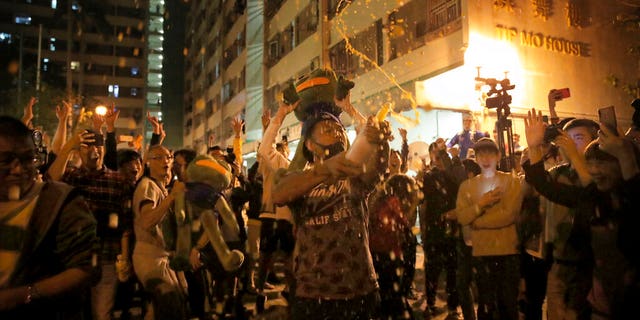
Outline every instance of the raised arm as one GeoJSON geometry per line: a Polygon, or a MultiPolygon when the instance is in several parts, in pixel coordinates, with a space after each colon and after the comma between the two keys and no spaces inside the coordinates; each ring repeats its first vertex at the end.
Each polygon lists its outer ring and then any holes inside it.
{"type": "Polygon", "coordinates": [[[112,170],[118,170],[117,163],[117,143],[115,129],[115,123],[118,118],[120,110],[116,110],[113,103],[105,116],[105,121],[107,129],[106,132],[105,147],[105,151],[104,162],[106,167],[112,170]]]}
{"type": "Polygon", "coordinates": [[[82,145],[86,145],[86,143],[91,143],[95,142],[95,135],[92,133],[90,133],[85,130],[72,136],[63,146],[60,151],[60,154],[56,158],[47,171],[48,178],[54,181],[60,181],[64,175],[68,159],[70,154],[73,150],[77,149],[82,145]]]}
{"type": "Polygon", "coordinates": [[[51,149],[54,154],[58,155],[60,153],[62,146],[66,143],[67,130],[68,118],[71,114],[72,110],[71,104],[63,100],[63,106],[56,106],[56,116],[58,120],[58,124],[53,140],[51,149]]]}
{"type": "Polygon", "coordinates": [[[615,135],[606,125],[602,124],[600,126],[600,131],[598,132],[600,148],[604,151],[616,157],[620,165],[622,176],[624,180],[629,180],[631,179],[640,173],[640,169],[638,167],[638,163],[632,142],[621,138],[621,135],[615,135]]]}
{"type": "MultiPolygon", "coordinates": [[[[263,123],[267,122],[267,126],[261,143],[258,149],[258,154],[261,160],[261,164],[265,165],[272,170],[280,168],[279,164],[289,162],[282,154],[278,152],[274,146],[277,134],[285,117],[299,105],[299,101],[291,105],[286,105],[282,100],[279,104],[278,110],[273,118],[268,121],[263,121],[263,123]]],[[[269,110],[265,110],[264,116],[269,114],[269,110]]]]}
{"type": "Polygon", "coordinates": [[[243,119],[237,118],[232,118],[232,127],[234,132],[233,149],[235,156],[236,162],[241,169],[243,164],[242,151],[242,147],[243,143],[242,136],[242,129],[245,123],[243,119]]]}
{"type": "Polygon", "coordinates": [[[23,114],[22,121],[27,127],[32,128],[33,128],[32,120],[34,115],[33,114],[33,106],[37,103],[37,99],[35,97],[31,97],[29,101],[25,106],[23,114]]]}

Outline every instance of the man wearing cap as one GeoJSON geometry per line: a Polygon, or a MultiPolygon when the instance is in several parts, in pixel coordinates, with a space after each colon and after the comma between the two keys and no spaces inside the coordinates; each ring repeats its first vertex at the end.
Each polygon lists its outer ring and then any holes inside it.
{"type": "Polygon", "coordinates": [[[484,133],[478,131],[470,130],[473,122],[473,115],[469,113],[463,113],[462,117],[463,123],[463,130],[452,137],[446,145],[450,148],[458,144],[460,151],[459,155],[460,159],[466,159],[468,150],[473,146],[475,142],[482,138],[486,136],[484,133]]]}
{"type": "Polygon", "coordinates": [[[509,173],[505,173],[497,170],[497,165],[500,158],[500,153],[497,144],[489,138],[482,138],[473,146],[477,162],[481,169],[481,174],[463,182],[458,192],[456,204],[456,211],[458,222],[464,227],[471,227],[472,254],[477,272],[476,279],[479,293],[478,302],[478,314],[477,319],[505,319],[518,319],[517,301],[519,278],[519,264],[518,237],[515,224],[521,203],[520,187],[520,181],[509,173]]]}
{"type": "Polygon", "coordinates": [[[369,247],[367,226],[368,212],[366,200],[379,178],[386,171],[388,155],[388,128],[386,123],[375,124],[372,117],[362,133],[375,148],[364,164],[356,164],[346,159],[345,152],[347,141],[346,131],[337,117],[331,113],[321,112],[308,117],[303,126],[304,152],[305,158],[311,165],[302,171],[289,172],[276,182],[272,194],[272,201],[277,205],[288,205],[294,214],[297,249],[294,254],[295,297],[292,309],[293,319],[321,318],[326,319],[374,319],[379,302],[378,288],[369,247]]]}
{"type": "Polygon", "coordinates": [[[129,240],[133,229],[132,225],[131,202],[133,192],[131,183],[121,174],[105,167],[103,163],[104,155],[104,139],[100,133],[89,130],[85,130],[72,137],[62,148],[60,154],[47,172],[52,181],[61,180],[79,189],[97,221],[98,236],[100,240],[100,248],[98,258],[98,262],[102,268],[100,281],[92,289],[92,311],[94,319],[111,319],[114,306],[116,293],[119,282],[116,272],[115,262],[120,254],[125,269],[131,270],[131,264],[128,260],[129,255],[129,240]],[[64,172],[69,154],[74,150],[78,150],[82,161],[81,167],[71,172],[64,172]]]}

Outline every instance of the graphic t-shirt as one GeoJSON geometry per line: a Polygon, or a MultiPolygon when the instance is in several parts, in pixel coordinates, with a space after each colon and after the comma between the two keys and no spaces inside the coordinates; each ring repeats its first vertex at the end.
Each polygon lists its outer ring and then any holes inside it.
{"type": "Polygon", "coordinates": [[[295,209],[296,237],[297,248],[295,258],[296,295],[303,298],[346,299],[370,293],[377,288],[374,269],[369,249],[366,202],[368,191],[358,183],[348,180],[341,180],[333,184],[320,184],[303,197],[295,209]]]}

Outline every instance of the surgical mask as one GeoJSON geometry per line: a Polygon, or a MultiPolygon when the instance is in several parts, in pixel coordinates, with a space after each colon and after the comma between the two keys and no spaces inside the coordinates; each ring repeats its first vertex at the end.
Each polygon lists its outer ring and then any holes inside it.
{"type": "Polygon", "coordinates": [[[328,159],[344,151],[345,151],[345,147],[342,141],[339,141],[329,145],[324,145],[319,143],[312,139],[311,141],[315,144],[320,147],[324,150],[324,155],[323,159],[328,159]]]}

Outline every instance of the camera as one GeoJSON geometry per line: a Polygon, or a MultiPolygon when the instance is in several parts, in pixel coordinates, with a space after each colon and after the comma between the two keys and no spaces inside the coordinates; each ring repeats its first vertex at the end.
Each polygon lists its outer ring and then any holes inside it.
{"type": "Polygon", "coordinates": [[[232,147],[227,147],[226,150],[226,154],[224,157],[225,161],[230,164],[234,164],[236,159],[236,156],[232,147]]]}
{"type": "Polygon", "coordinates": [[[45,145],[44,144],[42,131],[38,130],[33,130],[32,134],[32,138],[35,148],[35,157],[34,162],[36,167],[39,169],[47,164],[48,153],[45,145]]]}

